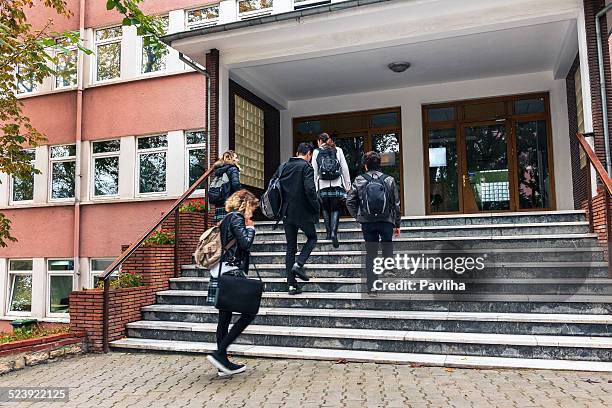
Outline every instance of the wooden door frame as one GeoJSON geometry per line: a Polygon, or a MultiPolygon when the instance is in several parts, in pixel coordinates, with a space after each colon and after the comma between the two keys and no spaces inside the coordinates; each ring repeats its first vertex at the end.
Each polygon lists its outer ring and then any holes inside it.
{"type": "Polygon", "coordinates": [[[459,188],[459,210],[446,212],[432,212],[430,202],[429,159],[429,142],[428,133],[430,129],[455,129],[458,161],[466,161],[460,158],[464,145],[460,144],[463,140],[463,127],[468,123],[480,123],[498,119],[504,119],[507,125],[509,149],[509,163],[513,168],[509,170],[511,174],[511,178],[515,180],[511,187],[512,200],[516,200],[516,211],[520,212],[539,211],[550,211],[556,209],[556,196],[554,164],[554,148],[552,134],[552,124],[549,92],[535,92],[500,96],[485,98],[478,98],[421,105],[422,128],[425,205],[426,215],[465,214],[463,206],[463,191],[461,177],[465,164],[457,163],[457,181],[459,188]],[[520,209],[518,191],[518,160],[516,152],[516,135],[515,128],[517,123],[530,121],[531,120],[544,120],[546,124],[547,155],[549,176],[549,207],[520,209]],[[490,103],[505,101],[505,116],[501,117],[477,120],[464,120],[464,106],[474,103],[490,103]],[[518,115],[514,113],[514,102],[525,99],[544,98],[544,113],[518,115]],[[451,121],[428,122],[427,113],[430,108],[454,107],[455,111],[455,119],[451,121]]]}

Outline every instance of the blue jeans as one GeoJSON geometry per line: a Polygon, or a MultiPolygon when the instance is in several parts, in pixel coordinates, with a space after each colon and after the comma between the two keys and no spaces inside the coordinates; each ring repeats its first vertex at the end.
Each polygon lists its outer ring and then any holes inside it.
{"type": "Polygon", "coordinates": [[[373,268],[374,258],[378,256],[379,250],[382,242],[382,256],[386,258],[393,257],[393,245],[392,243],[394,224],[387,222],[371,222],[362,224],[362,231],[364,239],[366,243],[366,270],[367,286],[369,290],[372,286],[373,282],[376,280],[376,276],[373,272],[373,268]]]}

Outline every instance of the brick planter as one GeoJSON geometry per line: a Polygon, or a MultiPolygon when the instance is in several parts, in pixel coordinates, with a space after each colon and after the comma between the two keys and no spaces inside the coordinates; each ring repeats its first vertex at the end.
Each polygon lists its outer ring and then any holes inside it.
{"type": "MultiPolygon", "coordinates": [[[[608,241],[606,221],[605,199],[603,191],[598,191],[598,194],[592,199],[594,231],[598,236],[599,244],[603,247],[607,261],[608,257],[607,251],[608,247],[608,241]]],[[[588,200],[584,200],[582,203],[582,209],[587,212],[587,220],[589,216],[588,200]]],[[[612,203],[612,196],[610,199],[610,203],[612,203]]],[[[612,215],[612,210],[608,213],[612,215]]]]}
{"type": "MultiPolygon", "coordinates": [[[[99,289],[88,289],[86,290],[72,292],[70,296],[70,324],[74,329],[86,332],[90,351],[95,352],[103,352],[103,291],[99,289]]],[[[130,288],[111,289],[109,293],[109,342],[126,336],[125,325],[141,319],[141,307],[155,303],[155,291],[150,285],[130,288]]]]}
{"type": "Polygon", "coordinates": [[[2,374],[29,366],[47,362],[66,356],[83,353],[87,351],[86,333],[83,331],[74,331],[72,332],[56,334],[43,337],[12,342],[0,345],[0,374],[2,374]]]}
{"type": "MultiPolygon", "coordinates": [[[[142,276],[144,285],[149,287],[155,291],[166,290],[169,288],[169,279],[174,277],[174,245],[149,245],[147,246],[142,246],[123,263],[122,268],[123,272],[140,274],[142,276]]],[[[126,250],[129,245],[123,245],[122,251],[126,250]]]]}
{"type": "Polygon", "coordinates": [[[200,212],[184,212],[179,214],[179,225],[177,237],[178,253],[178,266],[192,264],[192,255],[197,246],[199,238],[206,229],[206,223],[205,214],[200,212]]]}

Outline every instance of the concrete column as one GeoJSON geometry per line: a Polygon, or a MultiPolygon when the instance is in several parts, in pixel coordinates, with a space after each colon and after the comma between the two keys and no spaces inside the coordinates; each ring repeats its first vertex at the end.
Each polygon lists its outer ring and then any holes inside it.
{"type": "Polygon", "coordinates": [[[47,270],[45,260],[45,258],[33,258],[32,287],[32,317],[37,318],[42,318],[46,316],[48,299],[48,289],[47,270]]]}
{"type": "MultiPolygon", "coordinates": [[[[185,12],[182,8],[181,10],[173,10],[169,12],[169,19],[168,34],[184,31],[185,29],[185,12]]],[[[172,48],[168,47],[169,53],[167,56],[167,70],[170,72],[181,71],[185,69],[185,64],[180,60],[178,56],[178,52],[172,48]]]]}
{"type": "Polygon", "coordinates": [[[9,205],[10,195],[10,177],[5,173],[0,173],[0,207],[5,207],[9,205]]]}
{"type": "Polygon", "coordinates": [[[185,166],[186,168],[185,141],[183,131],[170,131],[168,135],[167,168],[167,195],[170,197],[180,196],[185,190],[185,166]]]}
{"type": "Polygon", "coordinates": [[[80,201],[89,201],[92,195],[91,191],[92,187],[91,178],[91,168],[92,164],[91,157],[91,142],[87,141],[81,141],[81,162],[80,160],[81,167],[81,178],[80,201]]]}
{"type": "Polygon", "coordinates": [[[584,120],[585,133],[593,132],[593,117],[591,93],[591,89],[588,54],[588,48],[586,32],[584,11],[581,11],[577,19],[577,20],[579,55],[580,65],[581,87],[582,88],[584,120]]]}
{"type": "Polygon", "coordinates": [[[123,29],[123,35],[121,43],[121,79],[127,79],[137,77],[141,72],[142,46],[142,40],[137,34],[136,27],[130,26],[125,26],[123,29]]]}
{"type": "Polygon", "coordinates": [[[236,21],[238,17],[238,6],[236,0],[222,0],[219,4],[219,15],[218,24],[225,24],[231,22],[236,21]]]}
{"type": "Polygon", "coordinates": [[[0,258],[0,288],[4,289],[0,291],[0,316],[5,316],[7,311],[8,291],[9,293],[8,282],[8,260],[5,258],[0,258]]]}
{"type": "Polygon", "coordinates": [[[273,9],[272,13],[277,14],[292,11],[293,9],[293,0],[274,0],[273,5],[273,9]]]}
{"type": "Polygon", "coordinates": [[[132,136],[127,136],[120,139],[119,170],[119,195],[121,199],[130,199],[135,197],[135,184],[136,164],[136,139],[132,136]]]}
{"type": "Polygon", "coordinates": [[[34,175],[34,204],[44,204],[48,202],[48,194],[50,178],[49,169],[49,147],[46,145],[36,147],[35,168],[41,172],[34,175]]]}

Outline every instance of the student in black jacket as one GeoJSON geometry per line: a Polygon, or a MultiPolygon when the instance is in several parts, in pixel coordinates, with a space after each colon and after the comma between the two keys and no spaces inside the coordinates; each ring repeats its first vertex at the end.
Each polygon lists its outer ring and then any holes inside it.
{"type": "Polygon", "coordinates": [[[297,149],[296,156],[289,159],[284,165],[280,179],[284,203],[283,214],[283,224],[287,243],[286,256],[286,268],[288,288],[288,293],[292,295],[301,293],[296,277],[306,281],[310,280],[304,271],[304,266],[316,244],[317,238],[315,226],[319,218],[320,208],[314,181],[314,173],[310,161],[312,157],[312,145],[308,143],[300,143],[297,149]],[[297,244],[297,238],[299,229],[307,236],[307,241],[302,248],[296,260],[297,244]]]}
{"type": "MultiPolygon", "coordinates": [[[[223,248],[234,239],[234,244],[224,252],[219,264],[210,267],[211,276],[216,279],[221,274],[239,270],[247,275],[249,268],[250,249],[253,243],[255,235],[255,227],[251,218],[260,201],[248,190],[240,190],[227,199],[225,207],[228,213],[220,225],[221,244],[223,248]]],[[[231,375],[245,371],[246,365],[231,363],[227,356],[227,349],[253,320],[255,315],[242,314],[229,331],[229,326],[232,319],[232,312],[219,309],[219,318],[216,332],[217,342],[217,351],[206,357],[219,371],[219,376],[231,375]]]]}
{"type": "MultiPolygon", "coordinates": [[[[232,150],[228,150],[222,154],[220,158],[214,163],[213,167],[215,170],[215,177],[220,177],[224,174],[227,174],[229,182],[226,198],[228,198],[234,193],[241,190],[239,163],[240,163],[239,156],[232,150]]],[[[220,222],[224,218],[227,213],[225,209],[225,204],[224,203],[215,206],[215,213],[213,221],[220,222]]]]}

